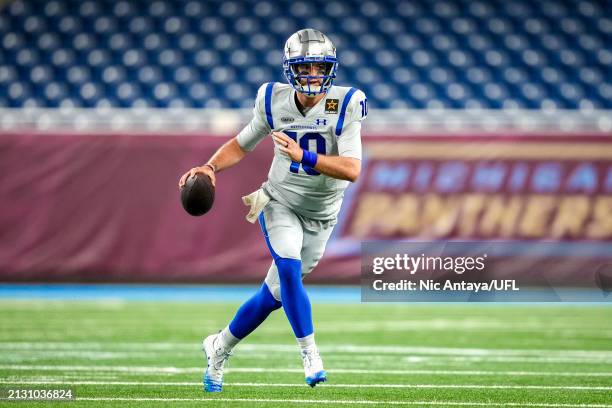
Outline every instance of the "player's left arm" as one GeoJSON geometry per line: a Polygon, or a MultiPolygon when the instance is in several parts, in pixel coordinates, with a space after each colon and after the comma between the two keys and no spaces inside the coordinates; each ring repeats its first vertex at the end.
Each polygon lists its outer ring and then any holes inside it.
{"type": "Polygon", "coordinates": [[[361,158],[362,154],[361,139],[361,122],[367,115],[367,100],[364,93],[359,90],[352,97],[346,113],[346,124],[338,138],[338,156],[319,154],[304,150],[292,139],[282,132],[273,132],[272,135],[280,150],[285,153],[294,161],[303,163],[328,176],[338,179],[354,182],[358,179],[361,171],[361,158]]]}
{"type": "Polygon", "coordinates": [[[314,169],[321,173],[334,178],[352,182],[356,182],[361,172],[361,160],[349,157],[324,155],[319,155],[314,169]]]}
{"type": "Polygon", "coordinates": [[[361,161],[355,158],[339,156],[332,156],[320,154],[315,154],[304,150],[292,139],[282,132],[272,132],[273,140],[278,144],[280,150],[288,155],[292,161],[304,163],[304,154],[312,154],[316,155],[316,162],[313,168],[319,172],[334,178],[355,182],[360,175],[361,165],[361,161]]]}

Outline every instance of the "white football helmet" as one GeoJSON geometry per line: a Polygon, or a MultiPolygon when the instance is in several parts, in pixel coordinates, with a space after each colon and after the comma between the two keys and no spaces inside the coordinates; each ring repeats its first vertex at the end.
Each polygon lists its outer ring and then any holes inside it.
{"type": "Polygon", "coordinates": [[[317,94],[326,93],[331,87],[336,76],[337,64],[336,49],[330,39],[324,34],[316,29],[301,29],[289,37],[285,44],[284,50],[283,61],[284,74],[287,80],[296,91],[312,96],[317,94]],[[298,65],[311,63],[325,63],[325,71],[323,75],[316,75],[318,76],[300,74],[297,69],[298,65]],[[311,81],[316,78],[321,79],[321,85],[311,84],[311,81]],[[306,80],[304,84],[302,80],[306,80]]]}

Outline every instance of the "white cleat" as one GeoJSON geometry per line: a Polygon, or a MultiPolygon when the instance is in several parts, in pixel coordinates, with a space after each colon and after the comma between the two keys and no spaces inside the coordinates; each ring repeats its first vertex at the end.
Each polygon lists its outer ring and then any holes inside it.
{"type": "Polygon", "coordinates": [[[207,361],[207,368],[204,374],[203,382],[205,392],[221,392],[222,390],[224,364],[232,354],[231,352],[218,345],[218,334],[214,334],[205,338],[202,344],[202,348],[205,354],[207,361]]]}
{"type": "Polygon", "coordinates": [[[315,347],[310,350],[302,350],[301,354],[303,362],[305,374],[305,381],[309,386],[314,387],[319,383],[327,381],[327,376],[325,371],[323,367],[323,363],[321,358],[316,347],[315,347]]]}

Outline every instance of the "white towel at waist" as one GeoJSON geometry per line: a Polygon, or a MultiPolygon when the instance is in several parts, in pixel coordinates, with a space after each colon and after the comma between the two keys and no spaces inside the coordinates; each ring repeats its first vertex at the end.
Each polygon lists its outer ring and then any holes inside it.
{"type": "Polygon", "coordinates": [[[243,196],[242,199],[244,204],[251,207],[250,208],[249,212],[246,216],[246,220],[251,223],[255,223],[263,209],[267,204],[270,200],[270,198],[261,187],[260,189],[246,196],[243,196]]]}

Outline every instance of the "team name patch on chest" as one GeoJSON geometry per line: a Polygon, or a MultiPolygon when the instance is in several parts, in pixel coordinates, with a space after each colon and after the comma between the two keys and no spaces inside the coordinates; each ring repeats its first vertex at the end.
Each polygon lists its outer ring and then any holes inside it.
{"type": "Polygon", "coordinates": [[[305,124],[293,124],[288,126],[289,129],[317,129],[319,128],[315,125],[305,124]]]}

